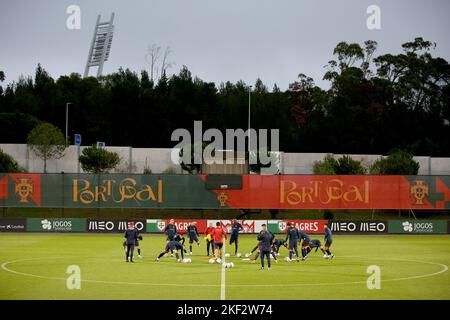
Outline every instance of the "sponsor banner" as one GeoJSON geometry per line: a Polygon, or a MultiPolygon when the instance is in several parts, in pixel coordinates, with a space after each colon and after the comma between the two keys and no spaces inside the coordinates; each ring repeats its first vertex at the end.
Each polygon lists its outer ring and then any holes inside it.
{"type": "Polygon", "coordinates": [[[424,234],[443,233],[447,233],[447,220],[388,220],[388,233],[407,234],[424,234]]]}
{"type": "Polygon", "coordinates": [[[102,233],[111,233],[124,232],[128,227],[130,222],[135,222],[135,228],[140,231],[145,231],[146,221],[144,220],[132,220],[100,219],[88,219],[86,222],[86,228],[87,232],[102,233]]]}
{"type": "MultiPolygon", "coordinates": [[[[242,225],[243,229],[243,230],[239,232],[242,234],[250,233],[248,234],[255,233],[259,233],[261,230],[261,225],[268,222],[265,220],[237,220],[237,223],[238,222],[242,225]]],[[[215,228],[217,222],[220,222],[222,227],[223,228],[228,232],[226,233],[231,233],[232,220],[208,220],[208,226],[211,222],[215,228]]]]}
{"type": "Polygon", "coordinates": [[[285,233],[287,229],[287,223],[289,222],[294,223],[295,227],[300,230],[303,230],[304,232],[313,234],[316,233],[324,233],[324,225],[329,221],[325,220],[268,220],[268,230],[274,233],[285,233]]]}
{"type": "Polygon", "coordinates": [[[450,209],[450,176],[378,176],[356,175],[349,176],[305,175],[242,175],[242,189],[224,189],[210,190],[206,188],[206,175],[150,175],[128,174],[34,174],[26,173],[8,174],[0,173],[0,206],[7,207],[96,208],[134,208],[221,209],[233,208],[246,209],[390,209],[438,210],[450,209]]]}
{"type": "Polygon", "coordinates": [[[243,175],[243,186],[241,190],[215,190],[218,200],[223,207],[258,209],[271,209],[275,208],[286,209],[412,209],[416,210],[427,209],[443,209],[450,208],[450,176],[341,176],[335,175],[331,176],[321,175],[243,175]]]}
{"type": "Polygon", "coordinates": [[[0,219],[0,232],[25,232],[26,230],[26,219],[24,218],[22,219],[0,219]]]}
{"type": "Polygon", "coordinates": [[[356,233],[359,234],[384,234],[388,232],[388,223],[385,221],[330,221],[329,226],[332,232],[338,234],[356,233]]]}
{"type": "MultiPolygon", "coordinates": [[[[174,224],[176,225],[178,233],[186,233],[188,227],[190,223],[195,222],[199,233],[203,233],[206,229],[207,225],[207,220],[189,219],[174,219],[174,224]]],[[[170,219],[148,219],[146,225],[146,232],[155,233],[159,233],[164,232],[165,227],[169,224],[170,219]]]]}
{"type": "Polygon", "coordinates": [[[447,223],[447,233],[450,233],[450,220],[448,220],[447,223]]]}
{"type": "Polygon", "coordinates": [[[42,232],[86,232],[86,219],[80,218],[55,219],[39,218],[28,218],[27,221],[27,231],[42,232]]]}

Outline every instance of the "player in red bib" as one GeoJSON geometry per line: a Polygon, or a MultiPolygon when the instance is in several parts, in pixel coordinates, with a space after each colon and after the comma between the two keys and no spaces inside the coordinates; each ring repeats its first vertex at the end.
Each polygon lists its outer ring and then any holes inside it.
{"type": "Polygon", "coordinates": [[[210,223],[204,234],[206,241],[207,256],[212,256],[214,253],[214,240],[212,235],[215,229],[212,223],[210,223]],[[211,255],[210,252],[210,246],[211,248],[211,255]]]}
{"type": "Polygon", "coordinates": [[[215,258],[222,258],[223,238],[227,239],[227,235],[226,231],[222,228],[220,222],[216,222],[216,227],[212,233],[212,237],[214,241],[215,253],[215,258]],[[219,255],[220,252],[220,257],[219,255]]]}

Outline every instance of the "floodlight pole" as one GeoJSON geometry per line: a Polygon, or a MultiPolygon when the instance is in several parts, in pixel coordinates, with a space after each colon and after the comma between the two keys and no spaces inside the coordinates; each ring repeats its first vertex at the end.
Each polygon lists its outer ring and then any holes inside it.
{"type": "Polygon", "coordinates": [[[68,113],[69,109],[69,104],[74,104],[70,102],[67,102],[66,105],[66,120],[65,118],[66,122],[65,129],[66,145],[68,144],[68,125],[69,111],[68,113]]]}
{"type": "MultiPolygon", "coordinates": [[[[249,86],[248,89],[248,148],[249,154],[251,150],[251,136],[250,132],[251,124],[251,92],[252,86],[249,86]]],[[[249,155],[250,157],[250,153],[249,155]]]]}
{"type": "Polygon", "coordinates": [[[107,52],[108,52],[108,48],[110,40],[112,36],[113,25],[114,17],[114,11],[111,15],[109,23],[109,29],[106,37],[105,42],[100,61],[97,71],[97,77],[99,77],[102,75],[103,67],[107,52]]]}
{"type": "Polygon", "coordinates": [[[88,76],[89,72],[90,62],[94,46],[96,38],[96,34],[98,26],[100,22],[101,15],[98,15],[97,18],[94,30],[94,34],[91,43],[85,69],[84,74],[84,78],[86,78],[88,76]]]}

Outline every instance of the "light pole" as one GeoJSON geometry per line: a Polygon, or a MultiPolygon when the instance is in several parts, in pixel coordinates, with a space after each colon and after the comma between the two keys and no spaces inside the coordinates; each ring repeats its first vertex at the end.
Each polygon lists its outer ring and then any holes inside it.
{"type": "Polygon", "coordinates": [[[66,105],[66,121],[65,132],[66,142],[66,146],[68,143],[68,119],[69,115],[68,117],[69,104],[73,104],[71,102],[67,102],[66,105]]]}
{"type": "Polygon", "coordinates": [[[248,97],[248,150],[250,154],[251,148],[250,150],[251,146],[250,142],[251,136],[250,132],[251,124],[250,119],[252,118],[250,117],[251,111],[251,94],[252,86],[249,86],[248,89],[249,89],[248,94],[249,94],[248,97]]]}

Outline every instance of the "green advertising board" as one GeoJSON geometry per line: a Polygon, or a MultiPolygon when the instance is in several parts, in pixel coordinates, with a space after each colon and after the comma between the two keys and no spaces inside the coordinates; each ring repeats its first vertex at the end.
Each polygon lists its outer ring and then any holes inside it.
{"type": "Polygon", "coordinates": [[[28,218],[27,221],[27,231],[42,232],[86,232],[86,219],[82,218],[57,219],[40,218],[28,218]]]}
{"type": "Polygon", "coordinates": [[[401,234],[432,234],[447,233],[447,220],[388,220],[388,233],[401,234]]]}
{"type": "Polygon", "coordinates": [[[163,220],[155,219],[148,219],[147,221],[146,228],[146,232],[153,233],[159,233],[163,231],[165,227],[165,223],[163,220]]]}

